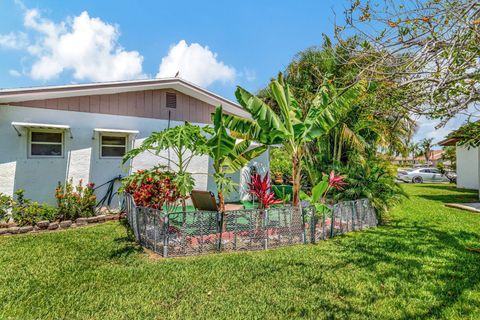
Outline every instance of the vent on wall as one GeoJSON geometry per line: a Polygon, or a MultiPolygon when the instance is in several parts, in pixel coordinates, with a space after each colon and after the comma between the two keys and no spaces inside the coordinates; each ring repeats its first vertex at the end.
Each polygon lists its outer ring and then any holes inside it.
{"type": "Polygon", "coordinates": [[[166,95],[166,107],[169,108],[176,108],[177,102],[176,95],[175,93],[171,93],[167,92],[166,95]]]}

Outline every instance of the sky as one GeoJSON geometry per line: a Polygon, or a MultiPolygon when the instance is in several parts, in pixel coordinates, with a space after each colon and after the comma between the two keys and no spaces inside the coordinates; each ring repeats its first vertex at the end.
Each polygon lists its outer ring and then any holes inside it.
{"type": "MultiPolygon", "coordinates": [[[[234,101],[235,86],[239,85],[254,93],[267,85],[269,80],[285,69],[296,53],[309,47],[321,45],[323,33],[332,36],[334,22],[342,20],[344,9],[350,4],[349,0],[302,0],[301,5],[296,1],[276,0],[212,1],[89,1],[58,1],[0,0],[0,88],[9,88],[163,77],[173,77],[178,72],[181,77],[234,101]]],[[[439,130],[435,130],[436,122],[421,117],[416,140],[431,136],[437,142],[462,123],[464,119],[455,119],[439,130]]]]}

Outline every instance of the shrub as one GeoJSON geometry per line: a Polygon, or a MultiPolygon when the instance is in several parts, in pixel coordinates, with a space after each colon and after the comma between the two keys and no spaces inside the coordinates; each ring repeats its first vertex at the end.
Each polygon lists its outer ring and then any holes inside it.
{"type": "Polygon", "coordinates": [[[4,221],[6,219],[10,209],[12,208],[13,202],[13,198],[10,196],[0,193],[0,221],[4,221]]]}
{"type": "Polygon", "coordinates": [[[344,190],[336,194],[336,199],[343,200],[353,200],[361,198],[368,198],[373,207],[376,209],[380,222],[384,213],[393,206],[399,203],[403,198],[407,196],[400,185],[396,181],[396,176],[389,166],[387,162],[380,160],[371,160],[363,165],[355,164],[342,168],[342,173],[347,175],[346,181],[348,184],[344,190]]]}
{"type": "Polygon", "coordinates": [[[123,180],[123,186],[122,190],[132,195],[137,206],[163,210],[166,205],[167,212],[172,210],[176,206],[177,200],[181,197],[174,183],[175,173],[161,170],[164,168],[159,167],[155,167],[150,170],[140,170],[131,175],[123,180]]]}
{"type": "Polygon", "coordinates": [[[58,214],[57,208],[51,206],[46,204],[39,204],[38,202],[34,202],[29,199],[24,197],[24,190],[20,189],[15,191],[16,199],[12,204],[12,217],[15,222],[16,223],[21,226],[30,225],[35,225],[38,221],[47,220],[52,221],[56,219],[58,214]]]}
{"type": "Polygon", "coordinates": [[[282,148],[272,148],[270,154],[270,171],[272,177],[280,176],[288,181],[291,176],[292,170],[292,163],[291,159],[286,151],[282,148]]]}
{"type": "Polygon", "coordinates": [[[73,220],[82,217],[89,217],[95,214],[96,197],[93,190],[94,184],[90,183],[83,187],[83,183],[82,179],[77,186],[73,187],[73,179],[68,180],[63,187],[60,181],[55,191],[55,197],[56,197],[60,220],[73,220]]]}

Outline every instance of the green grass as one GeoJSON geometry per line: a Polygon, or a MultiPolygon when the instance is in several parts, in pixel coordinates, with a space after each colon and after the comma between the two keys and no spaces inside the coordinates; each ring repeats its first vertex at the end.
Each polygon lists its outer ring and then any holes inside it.
{"type": "Polygon", "coordinates": [[[132,242],[124,226],[117,222],[79,229],[33,235],[0,237],[0,319],[107,319],[220,318],[267,319],[290,318],[351,319],[471,319],[480,318],[480,253],[466,251],[467,247],[480,248],[480,215],[442,206],[444,202],[472,201],[476,200],[476,193],[443,185],[405,185],[411,198],[390,212],[390,221],[387,225],[361,232],[356,232],[314,245],[304,245],[262,252],[219,254],[201,257],[162,259],[152,259],[132,242]]]}

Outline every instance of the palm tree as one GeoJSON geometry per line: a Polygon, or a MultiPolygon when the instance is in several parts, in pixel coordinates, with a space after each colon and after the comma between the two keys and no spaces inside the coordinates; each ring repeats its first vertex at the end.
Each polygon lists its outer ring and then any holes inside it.
{"type": "Polygon", "coordinates": [[[408,151],[411,156],[413,165],[415,162],[415,158],[419,151],[420,151],[420,147],[419,143],[410,142],[408,145],[408,151]]]}
{"type": "Polygon", "coordinates": [[[280,115],[276,114],[269,105],[265,103],[259,98],[239,86],[236,91],[236,97],[241,106],[252,115],[253,121],[230,115],[225,115],[225,125],[232,130],[244,135],[249,138],[265,144],[283,144],[292,161],[293,197],[293,205],[298,206],[300,202],[299,196],[301,185],[302,161],[306,154],[307,144],[314,140],[327,135],[338,123],[353,106],[352,102],[356,100],[360,90],[360,85],[352,86],[339,94],[332,85],[324,85],[310,102],[308,108],[298,102],[292,94],[288,85],[284,81],[281,73],[277,80],[273,80],[270,84],[270,92],[280,110],[280,115]]]}
{"type": "Polygon", "coordinates": [[[420,143],[420,145],[424,154],[424,156],[426,160],[427,166],[429,163],[431,152],[431,150],[433,146],[432,141],[433,143],[433,138],[424,138],[420,143]]]}

